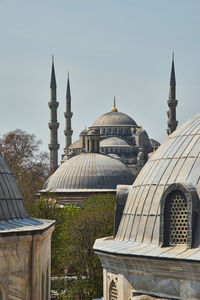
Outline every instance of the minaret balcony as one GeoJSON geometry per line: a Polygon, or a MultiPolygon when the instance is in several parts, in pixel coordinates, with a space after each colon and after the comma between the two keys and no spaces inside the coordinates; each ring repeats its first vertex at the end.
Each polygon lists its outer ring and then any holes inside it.
{"type": "Polygon", "coordinates": [[[50,151],[54,150],[58,150],[60,146],[59,144],[48,144],[49,150],[52,150],[50,151]]]}
{"type": "Polygon", "coordinates": [[[64,130],[65,137],[66,136],[71,136],[73,134],[73,130],[69,129],[68,129],[64,130]]]}
{"type": "Polygon", "coordinates": [[[51,101],[53,102],[48,102],[48,105],[50,109],[54,109],[53,108],[57,109],[59,105],[59,102],[55,101],[51,101]]]}
{"type": "Polygon", "coordinates": [[[178,102],[178,100],[172,99],[173,100],[168,100],[168,106],[171,108],[175,108],[177,106],[178,102]]]}
{"type": "Polygon", "coordinates": [[[65,112],[64,115],[66,119],[72,118],[73,114],[72,112],[65,112]]]}
{"type": "Polygon", "coordinates": [[[171,128],[176,128],[178,124],[178,121],[168,121],[167,124],[168,122],[168,127],[171,128]]]}
{"type": "Polygon", "coordinates": [[[50,122],[48,123],[49,129],[58,129],[59,125],[59,123],[57,122],[50,122]]]}

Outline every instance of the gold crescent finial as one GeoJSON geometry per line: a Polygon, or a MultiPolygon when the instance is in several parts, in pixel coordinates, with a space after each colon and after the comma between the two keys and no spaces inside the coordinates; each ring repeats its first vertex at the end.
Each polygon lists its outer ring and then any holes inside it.
{"type": "Polygon", "coordinates": [[[52,53],[52,62],[54,65],[54,55],[52,53]]]}
{"type": "Polygon", "coordinates": [[[153,150],[154,148],[153,152],[157,151],[156,150],[156,144],[154,142],[153,146],[153,150]]]}
{"type": "Polygon", "coordinates": [[[67,72],[68,76],[68,80],[69,78],[69,71],[67,72]]]}
{"type": "Polygon", "coordinates": [[[113,105],[113,109],[112,107],[111,112],[118,112],[117,108],[116,107],[116,100],[114,95],[113,105]]]}
{"type": "Polygon", "coordinates": [[[174,52],[173,50],[172,57],[172,61],[174,61],[174,52]]]}

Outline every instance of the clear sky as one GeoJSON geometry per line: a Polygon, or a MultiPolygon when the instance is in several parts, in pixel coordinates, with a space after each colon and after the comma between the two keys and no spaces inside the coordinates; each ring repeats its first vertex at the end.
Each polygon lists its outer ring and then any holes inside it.
{"type": "Polygon", "coordinates": [[[180,124],[199,112],[200,78],[200,0],[194,0],[60,0],[56,1],[46,0],[0,0],[0,90],[1,108],[0,112],[1,128],[1,134],[17,128],[36,134],[43,142],[43,149],[48,151],[49,135],[48,123],[50,114],[48,106],[51,63],[51,55],[54,53],[58,100],[60,104],[58,110],[60,154],[64,150],[64,116],[67,73],[69,69],[71,87],[73,116],[72,125],[74,131],[73,142],[77,139],[79,133],[85,126],[89,127],[94,120],[111,109],[114,95],[116,96],[118,110],[129,115],[146,130],[149,136],[161,142],[166,138],[167,116],[166,117],[172,51],[175,51],[175,63],[178,105],[177,110],[177,118],[180,124]]]}

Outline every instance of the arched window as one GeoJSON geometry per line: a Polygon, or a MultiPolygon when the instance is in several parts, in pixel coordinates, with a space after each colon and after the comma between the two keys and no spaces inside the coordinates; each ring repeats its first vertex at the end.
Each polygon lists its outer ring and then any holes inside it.
{"type": "Polygon", "coordinates": [[[116,284],[115,285],[114,281],[111,281],[109,291],[109,300],[115,300],[119,299],[117,298],[118,296],[116,284]]]}
{"type": "Polygon", "coordinates": [[[4,300],[3,299],[2,293],[0,288],[0,300],[4,300]]]}
{"type": "Polygon", "coordinates": [[[170,193],[167,199],[165,206],[164,221],[164,225],[165,243],[169,245],[186,244],[187,244],[188,221],[187,203],[185,195],[180,191],[177,191],[170,193]]]}
{"type": "Polygon", "coordinates": [[[199,242],[197,238],[199,231],[198,226],[196,226],[198,212],[200,208],[199,206],[199,202],[195,187],[190,184],[180,183],[174,183],[167,187],[162,196],[160,202],[160,234],[159,239],[161,247],[162,246],[186,245],[189,247],[194,247],[198,246],[199,242]]]}

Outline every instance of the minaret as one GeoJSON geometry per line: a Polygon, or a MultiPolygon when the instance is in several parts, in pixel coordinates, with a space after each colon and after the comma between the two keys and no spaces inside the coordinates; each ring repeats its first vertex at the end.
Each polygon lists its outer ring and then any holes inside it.
{"type": "Polygon", "coordinates": [[[174,54],[173,52],[172,61],[171,73],[170,82],[169,99],[168,101],[169,111],[167,111],[168,121],[168,127],[167,131],[168,135],[175,131],[178,124],[178,122],[176,119],[176,107],[178,103],[178,100],[176,100],[176,82],[175,75],[174,58],[174,54]]]}
{"type": "Polygon", "coordinates": [[[50,154],[50,170],[51,174],[55,172],[58,166],[58,152],[59,146],[57,137],[57,133],[59,125],[57,121],[57,110],[59,103],[57,102],[56,95],[56,88],[57,88],[55,75],[54,64],[54,58],[52,55],[52,69],[51,73],[50,92],[50,102],[48,102],[48,103],[50,110],[50,122],[48,123],[50,131],[50,142],[49,146],[50,154]]]}
{"type": "Polygon", "coordinates": [[[68,75],[67,83],[66,100],[66,112],[64,114],[66,120],[65,123],[65,128],[64,132],[65,138],[65,145],[64,152],[67,153],[67,149],[69,148],[72,143],[72,138],[73,130],[71,128],[71,119],[73,115],[73,113],[71,111],[71,94],[70,89],[69,76],[69,72],[68,75]]]}

